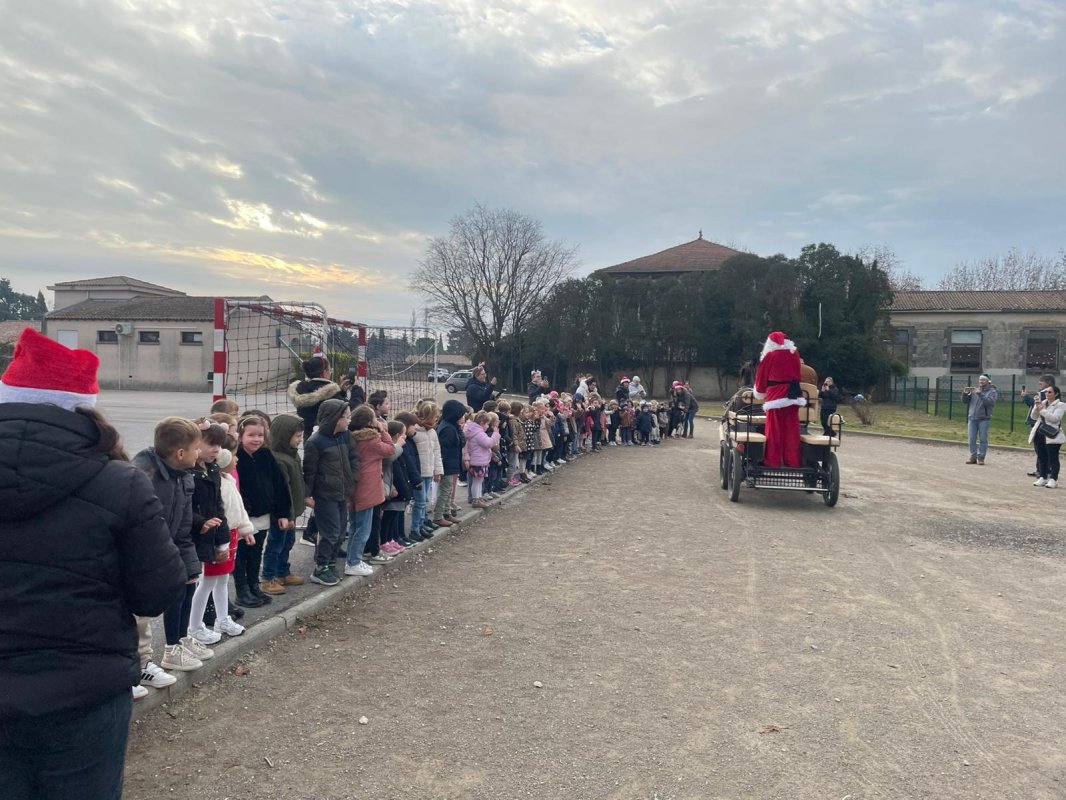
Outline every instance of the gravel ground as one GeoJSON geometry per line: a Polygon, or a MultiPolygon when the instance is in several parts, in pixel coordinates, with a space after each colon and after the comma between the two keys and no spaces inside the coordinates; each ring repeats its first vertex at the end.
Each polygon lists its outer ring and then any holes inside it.
{"type": "Polygon", "coordinates": [[[1065,714],[1062,621],[1066,613],[1062,536],[1054,522],[1061,494],[1030,487],[1030,455],[992,453],[986,467],[964,466],[965,449],[853,436],[840,449],[843,495],[834,510],[813,495],[743,489],[736,505],[717,486],[717,440],[673,441],[658,449],[614,449],[568,466],[550,484],[535,487],[389,578],[250,657],[240,670],[209,680],[185,699],[135,724],[127,767],[127,798],[654,798],[1060,798],[1066,796],[1065,714]]]}

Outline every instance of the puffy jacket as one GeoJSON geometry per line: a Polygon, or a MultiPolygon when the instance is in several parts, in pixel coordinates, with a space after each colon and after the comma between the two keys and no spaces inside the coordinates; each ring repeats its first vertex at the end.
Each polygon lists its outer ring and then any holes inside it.
{"type": "Polygon", "coordinates": [[[413,485],[420,484],[422,476],[419,458],[418,449],[413,437],[408,437],[405,442],[402,455],[408,471],[408,476],[413,485]]]}
{"type": "Polygon", "coordinates": [[[190,472],[193,482],[192,505],[192,515],[190,535],[194,544],[199,561],[208,564],[214,560],[216,548],[222,546],[228,546],[230,535],[230,525],[226,516],[222,497],[221,476],[218,466],[212,462],[198,466],[190,472]],[[221,525],[202,533],[204,523],[211,518],[221,518],[221,525]]]}
{"type": "Polygon", "coordinates": [[[969,394],[963,393],[962,398],[964,403],[968,403],[968,418],[977,421],[987,420],[991,418],[993,409],[997,399],[998,391],[994,384],[989,383],[987,387],[981,390],[980,394],[974,392],[969,394]]]}
{"type": "Polygon", "coordinates": [[[352,444],[349,432],[344,430],[337,434],[332,433],[348,406],[338,399],[324,402],[320,412],[319,429],[306,443],[304,449],[303,477],[307,494],[316,499],[339,501],[347,500],[359,475],[359,456],[352,444]]]}
{"type": "Polygon", "coordinates": [[[505,414],[499,414],[499,448],[502,453],[506,453],[510,450],[512,442],[511,441],[510,416],[505,414]]]}
{"type": "Polygon", "coordinates": [[[490,435],[471,419],[464,424],[463,433],[465,437],[469,464],[473,466],[486,466],[491,462],[491,450],[499,441],[499,433],[495,431],[490,435]]]}
{"type": "Polygon", "coordinates": [[[237,471],[240,492],[249,517],[254,518],[268,514],[275,519],[288,517],[291,512],[291,498],[283,475],[271,451],[265,447],[261,447],[253,454],[240,447],[238,451],[237,471]]]}
{"type": "Polygon", "coordinates": [[[304,424],[300,418],[291,414],[278,414],[270,423],[270,449],[285,479],[291,500],[291,519],[296,519],[305,511],[307,495],[302,472],[302,464],[299,453],[291,444],[292,437],[299,431],[303,430],[304,424]]]}
{"type": "Polygon", "coordinates": [[[351,442],[358,454],[359,472],[350,500],[353,509],[359,511],[379,505],[386,500],[383,479],[384,461],[391,462],[396,456],[396,447],[388,434],[375,427],[357,429],[350,433],[351,442]]]}
{"type": "Polygon", "coordinates": [[[310,438],[317,423],[317,416],[321,404],[327,400],[336,399],[347,402],[347,396],[340,386],[334,382],[321,378],[293,382],[288,386],[287,395],[303,422],[305,440],[310,438]]]}
{"type": "Polygon", "coordinates": [[[434,448],[434,437],[423,426],[417,425],[413,439],[417,450],[420,468],[420,477],[425,478],[431,478],[436,474],[442,474],[442,466],[440,462],[439,445],[434,448]]]}
{"type": "Polygon", "coordinates": [[[170,530],[172,539],[181,554],[185,564],[188,578],[193,578],[202,574],[202,567],[192,535],[192,498],[194,490],[193,478],[187,470],[176,470],[169,467],[153,448],[149,447],[137,454],[132,463],[147,475],[163,507],[163,516],[170,530]]]}
{"type": "Polygon", "coordinates": [[[163,507],[145,474],[130,464],[93,452],[100,438],[94,422],[86,416],[45,404],[0,403],[0,576],[0,720],[93,706],[137,684],[141,672],[133,615],[158,616],[184,592],[188,573],[163,517],[163,507]]]}
{"type": "Polygon", "coordinates": [[[459,427],[458,422],[466,412],[465,406],[457,400],[447,400],[442,407],[442,418],[437,427],[438,439],[440,444],[442,463],[445,475],[459,475],[462,470],[462,452],[465,442],[462,432],[459,427]]]}
{"type": "Polygon", "coordinates": [[[467,404],[476,412],[481,410],[484,403],[492,398],[493,391],[493,387],[489,384],[471,377],[467,384],[466,388],[467,404]]]}

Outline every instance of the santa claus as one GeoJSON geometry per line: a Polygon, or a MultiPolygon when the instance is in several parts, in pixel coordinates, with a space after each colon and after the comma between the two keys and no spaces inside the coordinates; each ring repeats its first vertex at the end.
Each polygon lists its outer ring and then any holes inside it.
{"type": "Polygon", "coordinates": [[[763,348],[754,383],[754,398],[761,403],[766,415],[764,465],[771,467],[800,467],[802,462],[799,423],[799,408],[808,404],[798,389],[801,373],[801,360],[795,344],[779,331],[770,333],[763,348]]]}

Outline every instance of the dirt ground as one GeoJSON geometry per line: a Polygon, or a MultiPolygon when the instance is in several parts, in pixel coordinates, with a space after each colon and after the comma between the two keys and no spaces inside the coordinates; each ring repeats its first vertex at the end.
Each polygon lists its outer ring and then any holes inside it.
{"type": "Polygon", "coordinates": [[[1065,493],[1031,487],[1029,455],[992,452],[985,467],[964,466],[965,449],[847,436],[840,452],[843,495],[835,510],[808,494],[745,490],[734,505],[717,486],[717,439],[705,438],[648,449],[615,449],[581,460],[396,574],[249,659],[246,675],[225,674],[135,726],[127,768],[127,798],[285,798],[849,798],[1066,798],[1066,715],[1063,625],[1066,611],[1066,576],[1059,518],[1065,493]]]}

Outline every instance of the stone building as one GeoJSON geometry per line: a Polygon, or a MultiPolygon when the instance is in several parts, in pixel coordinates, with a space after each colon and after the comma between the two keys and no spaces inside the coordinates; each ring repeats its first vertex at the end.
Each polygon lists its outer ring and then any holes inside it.
{"type": "Polygon", "coordinates": [[[910,376],[930,379],[952,375],[974,375],[985,372],[1000,376],[1013,375],[1063,374],[1063,345],[1066,334],[1066,291],[896,291],[890,311],[890,348],[892,356],[908,366],[910,376]]]}

